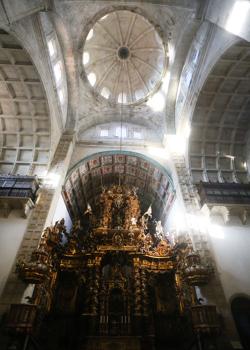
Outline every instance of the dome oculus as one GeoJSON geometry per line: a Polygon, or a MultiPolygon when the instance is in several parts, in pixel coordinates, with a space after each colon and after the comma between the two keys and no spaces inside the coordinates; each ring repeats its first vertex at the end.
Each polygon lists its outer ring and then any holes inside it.
{"type": "Polygon", "coordinates": [[[123,46],[119,48],[118,51],[118,57],[123,60],[128,59],[130,55],[130,52],[128,47],[124,46],[123,46]]]}

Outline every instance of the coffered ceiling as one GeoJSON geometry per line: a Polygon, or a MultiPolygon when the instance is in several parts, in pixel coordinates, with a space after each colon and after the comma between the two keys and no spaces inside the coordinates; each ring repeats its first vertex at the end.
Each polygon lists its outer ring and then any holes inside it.
{"type": "Polygon", "coordinates": [[[11,35],[0,29],[0,141],[1,145],[0,154],[0,173],[9,174],[31,174],[42,175],[46,170],[49,158],[50,148],[50,128],[49,115],[46,98],[42,84],[36,69],[29,55],[16,39],[11,35]]]}

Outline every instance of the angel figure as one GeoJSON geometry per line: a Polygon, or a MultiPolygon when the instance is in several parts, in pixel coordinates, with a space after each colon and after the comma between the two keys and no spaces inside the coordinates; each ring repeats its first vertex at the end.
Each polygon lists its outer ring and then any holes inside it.
{"type": "Polygon", "coordinates": [[[156,236],[160,239],[162,239],[164,237],[164,233],[163,228],[161,222],[161,220],[157,221],[156,222],[156,236]]]}

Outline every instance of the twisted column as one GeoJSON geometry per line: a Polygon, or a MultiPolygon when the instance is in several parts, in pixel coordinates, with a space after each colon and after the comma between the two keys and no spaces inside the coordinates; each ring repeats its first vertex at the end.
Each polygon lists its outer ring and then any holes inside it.
{"type": "Polygon", "coordinates": [[[144,316],[148,316],[149,313],[148,310],[149,299],[147,287],[147,280],[146,271],[143,269],[141,269],[141,294],[142,300],[141,298],[142,306],[142,312],[144,316]]]}
{"type": "Polygon", "coordinates": [[[134,269],[134,284],[135,302],[134,307],[135,315],[141,315],[142,308],[141,307],[141,281],[140,270],[138,266],[135,266],[134,269]]]}

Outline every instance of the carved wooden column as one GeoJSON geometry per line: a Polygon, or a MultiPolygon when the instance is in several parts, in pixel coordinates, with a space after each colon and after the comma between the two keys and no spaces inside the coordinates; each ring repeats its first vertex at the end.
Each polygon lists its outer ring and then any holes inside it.
{"type": "Polygon", "coordinates": [[[149,314],[148,305],[149,300],[148,295],[147,282],[147,278],[145,269],[141,269],[141,288],[142,306],[142,310],[143,316],[148,317],[149,314]]]}
{"type": "Polygon", "coordinates": [[[93,266],[88,266],[88,268],[86,272],[86,296],[84,312],[82,315],[82,322],[83,320],[82,326],[83,330],[86,335],[94,335],[95,331],[95,310],[93,306],[94,304],[93,296],[94,284],[95,275],[94,274],[94,270],[93,266]]]}
{"type": "Polygon", "coordinates": [[[136,335],[141,335],[142,333],[142,306],[141,301],[142,303],[141,288],[141,277],[139,265],[140,261],[137,257],[135,260],[134,258],[134,318],[133,316],[134,322],[134,331],[136,335]]]}
{"type": "Polygon", "coordinates": [[[179,305],[179,309],[181,316],[184,313],[185,309],[185,303],[183,294],[182,285],[182,281],[180,272],[177,271],[175,275],[175,287],[178,300],[179,305]]]}
{"type": "Polygon", "coordinates": [[[142,315],[142,331],[145,336],[148,336],[150,332],[149,310],[149,299],[147,281],[147,277],[146,270],[144,269],[140,269],[141,281],[141,295],[142,315]]]}
{"type": "Polygon", "coordinates": [[[108,304],[107,297],[107,292],[104,280],[100,280],[101,287],[100,290],[99,297],[99,301],[100,313],[99,311],[100,316],[99,325],[100,323],[99,330],[100,335],[107,335],[108,333],[108,324],[107,305],[108,304]]]}
{"type": "Polygon", "coordinates": [[[93,279],[92,280],[92,297],[91,308],[91,312],[93,315],[97,315],[99,300],[99,295],[100,277],[100,266],[98,265],[94,267],[92,271],[92,275],[93,279]]]}
{"type": "Polygon", "coordinates": [[[100,267],[101,257],[95,257],[97,258],[90,257],[87,264],[88,268],[87,272],[86,293],[87,296],[85,306],[85,313],[83,314],[84,324],[84,330],[86,334],[91,335],[95,335],[98,331],[98,325],[99,321],[98,316],[99,301],[100,297],[99,293],[100,287],[100,282],[101,272],[100,267]]]}
{"type": "Polygon", "coordinates": [[[85,306],[85,310],[84,314],[89,314],[91,313],[92,295],[92,282],[93,278],[92,273],[93,273],[92,268],[89,267],[87,270],[86,275],[86,297],[85,306]]]}
{"type": "Polygon", "coordinates": [[[134,304],[134,312],[136,316],[141,316],[142,311],[141,306],[141,281],[140,270],[138,266],[135,266],[134,269],[134,291],[135,295],[134,304]]]}

